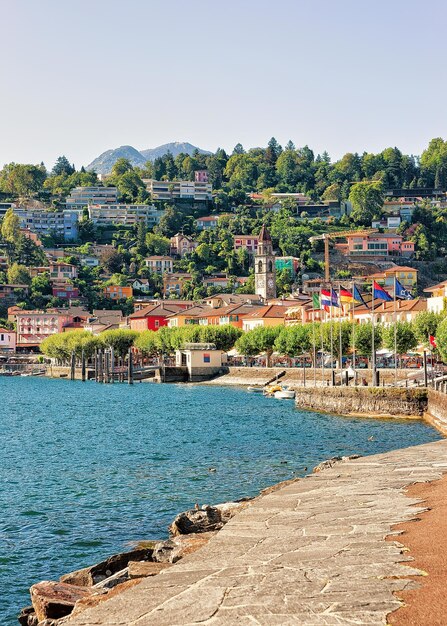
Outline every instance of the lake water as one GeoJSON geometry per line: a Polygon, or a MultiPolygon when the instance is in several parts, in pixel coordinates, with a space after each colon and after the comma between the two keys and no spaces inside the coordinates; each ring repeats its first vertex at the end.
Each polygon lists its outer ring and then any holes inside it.
{"type": "Polygon", "coordinates": [[[371,454],[439,439],[438,432],[420,422],[344,418],[299,411],[292,402],[270,399],[241,389],[179,385],[125,384],[106,385],[35,378],[0,378],[0,624],[16,624],[16,614],[22,606],[29,604],[29,585],[44,579],[56,579],[62,574],[91,564],[129,547],[129,543],[142,539],[166,538],[168,525],[177,513],[199,503],[216,503],[258,493],[260,489],[279,481],[304,474],[321,461],[334,455],[371,454]]]}

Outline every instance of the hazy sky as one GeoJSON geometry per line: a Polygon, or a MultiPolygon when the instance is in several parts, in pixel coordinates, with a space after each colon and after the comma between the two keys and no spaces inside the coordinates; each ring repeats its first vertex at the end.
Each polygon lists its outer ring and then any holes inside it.
{"type": "Polygon", "coordinates": [[[10,161],[52,164],[63,153],[76,165],[87,164],[104,150],[127,144],[141,150],[172,141],[187,141],[211,151],[220,146],[230,151],[239,140],[246,148],[266,144],[272,135],[282,144],[291,138],[298,147],[307,144],[317,153],[327,149],[334,160],[347,151],[376,151],[395,145],[405,152],[419,154],[432,137],[446,136],[447,40],[445,33],[447,6],[444,0],[221,0],[0,0],[0,13],[2,22],[0,76],[0,166],[10,161]]]}

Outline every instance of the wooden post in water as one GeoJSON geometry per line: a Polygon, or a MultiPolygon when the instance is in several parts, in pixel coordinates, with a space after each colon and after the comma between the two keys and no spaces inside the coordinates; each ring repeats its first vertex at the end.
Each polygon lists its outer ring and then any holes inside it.
{"type": "Polygon", "coordinates": [[[72,351],[71,356],[70,379],[72,382],[75,378],[75,353],[76,352],[72,351]]]}
{"type": "Polygon", "coordinates": [[[133,384],[133,361],[131,348],[129,348],[128,355],[128,384],[133,384]]]}
{"type": "Polygon", "coordinates": [[[85,382],[86,380],[86,360],[84,350],[82,350],[81,361],[81,376],[82,382],[85,382]]]}
{"type": "Polygon", "coordinates": [[[114,383],[114,351],[113,347],[111,347],[110,352],[110,382],[113,383],[114,383]]]}
{"type": "Polygon", "coordinates": [[[110,374],[109,361],[110,353],[108,349],[104,351],[105,369],[105,375],[104,382],[109,384],[110,380],[110,374]]]}
{"type": "Polygon", "coordinates": [[[97,348],[95,348],[94,357],[94,374],[95,382],[98,382],[98,352],[97,348]]]}
{"type": "Polygon", "coordinates": [[[98,352],[98,360],[99,358],[98,365],[98,381],[102,383],[103,381],[104,383],[103,374],[103,351],[100,349],[98,352]]]}

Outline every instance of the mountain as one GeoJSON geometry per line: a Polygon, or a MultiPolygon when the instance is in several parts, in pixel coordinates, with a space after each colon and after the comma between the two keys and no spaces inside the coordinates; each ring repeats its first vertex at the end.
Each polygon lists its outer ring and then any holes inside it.
{"type": "Polygon", "coordinates": [[[122,146],[116,149],[108,150],[97,157],[87,166],[86,170],[94,170],[99,174],[109,174],[115,162],[120,158],[125,158],[129,160],[132,165],[142,167],[148,160],[153,161],[157,158],[162,156],[169,151],[174,157],[181,153],[192,154],[196,150],[203,154],[212,154],[202,149],[198,148],[187,142],[172,142],[150,149],[139,151],[131,146],[122,146]]]}
{"type": "Polygon", "coordinates": [[[206,151],[195,146],[187,142],[172,142],[157,147],[152,149],[148,149],[140,151],[143,156],[148,160],[153,161],[157,158],[162,156],[170,151],[174,158],[180,153],[184,153],[192,155],[196,149],[203,154],[211,154],[211,152],[206,151]]]}
{"type": "Polygon", "coordinates": [[[122,146],[118,148],[106,151],[96,158],[87,166],[86,170],[94,170],[99,174],[108,174],[110,173],[115,162],[120,158],[125,158],[129,160],[132,165],[143,167],[147,159],[141,153],[131,146],[122,146]]]}

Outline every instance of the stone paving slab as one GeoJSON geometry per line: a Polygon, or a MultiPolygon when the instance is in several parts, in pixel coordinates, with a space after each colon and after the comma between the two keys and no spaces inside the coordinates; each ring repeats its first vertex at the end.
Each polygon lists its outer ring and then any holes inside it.
{"type": "Polygon", "coordinates": [[[417,499],[408,497],[402,491],[409,484],[438,479],[447,470],[447,441],[445,440],[379,455],[340,462],[331,468],[297,481],[258,499],[234,517],[208,544],[158,575],[144,580],[139,585],[66,621],[67,626],[221,626],[248,625],[274,626],[300,625],[301,626],[386,625],[386,615],[401,605],[392,592],[413,587],[416,583],[407,577],[422,573],[411,566],[411,558],[404,551],[397,534],[390,527],[405,520],[413,519],[425,509],[417,499]],[[387,535],[396,534],[396,541],[385,541],[387,535]]]}

